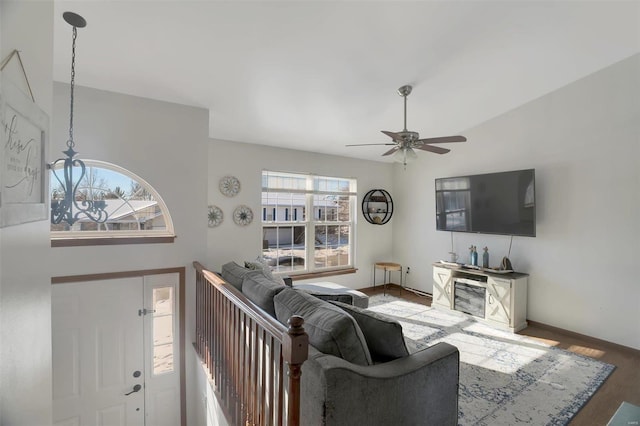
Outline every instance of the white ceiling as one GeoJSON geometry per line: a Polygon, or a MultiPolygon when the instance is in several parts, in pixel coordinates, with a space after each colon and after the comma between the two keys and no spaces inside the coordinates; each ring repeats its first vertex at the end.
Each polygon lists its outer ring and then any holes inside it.
{"type": "Polygon", "coordinates": [[[407,83],[415,87],[408,99],[408,127],[424,138],[461,133],[474,126],[640,51],[640,2],[525,1],[425,1],[421,2],[303,1],[89,1],[55,1],[54,80],[69,83],[71,28],[61,17],[67,9],[83,16],[89,24],[77,33],[76,84],[116,92],[207,108],[210,112],[210,137],[377,160],[386,147],[348,147],[344,144],[389,142],[379,130],[400,131],[403,126],[403,104],[395,90],[407,83]]]}

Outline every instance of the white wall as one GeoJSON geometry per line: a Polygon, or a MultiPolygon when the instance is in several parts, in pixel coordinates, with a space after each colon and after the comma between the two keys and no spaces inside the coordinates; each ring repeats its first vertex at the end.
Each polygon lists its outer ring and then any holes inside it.
{"type": "MultiPolygon", "coordinates": [[[[536,238],[514,237],[511,257],[515,270],[530,273],[528,292],[528,319],[640,349],[640,328],[638,318],[640,307],[640,287],[635,273],[640,249],[640,67],[640,54],[625,60],[464,132],[469,142],[452,146],[452,152],[444,156],[421,155],[418,163],[409,165],[406,171],[396,168],[394,184],[399,213],[394,221],[393,248],[396,259],[411,268],[410,284],[429,292],[432,288],[431,263],[440,259],[448,259],[452,234],[435,230],[435,211],[434,178],[530,168],[536,168],[537,234],[536,238]]],[[[454,248],[466,262],[469,245],[488,246],[493,266],[506,254],[509,247],[509,236],[454,233],[454,248]]]]}
{"type": "Polygon", "coordinates": [[[220,226],[207,230],[208,248],[207,268],[220,271],[221,265],[232,260],[241,264],[245,260],[252,260],[261,254],[262,241],[261,220],[261,174],[263,170],[309,173],[339,177],[353,177],[357,179],[358,204],[356,232],[356,263],[357,273],[330,277],[321,280],[336,282],[356,289],[372,286],[372,264],[377,261],[393,261],[393,254],[391,248],[392,231],[395,215],[387,225],[371,225],[362,217],[360,203],[367,191],[376,188],[383,188],[394,194],[392,182],[392,164],[382,163],[308,152],[217,140],[211,140],[209,147],[209,203],[221,207],[225,219],[220,226]],[[229,198],[221,194],[218,188],[219,179],[227,175],[237,176],[241,183],[241,191],[236,197],[229,198]],[[240,204],[247,204],[254,213],[254,221],[246,227],[237,226],[232,219],[233,210],[240,204]]]}
{"type": "MultiPolygon", "coordinates": [[[[46,425],[51,423],[51,299],[49,274],[44,266],[49,250],[48,221],[40,221],[0,229],[0,425],[46,425]]],[[[52,107],[53,21],[53,3],[49,1],[30,2],[5,0],[0,3],[0,57],[5,58],[14,48],[20,51],[38,107],[51,116],[52,107]]],[[[29,93],[15,56],[2,74],[26,93],[29,93]]]]}
{"type": "MultiPolygon", "coordinates": [[[[126,168],[144,179],[158,191],[169,209],[177,237],[174,243],[58,248],[51,249],[50,270],[51,276],[58,276],[186,266],[186,297],[187,329],[186,344],[188,414],[194,413],[196,400],[193,350],[190,344],[193,340],[195,313],[195,275],[191,265],[193,260],[206,261],[206,235],[203,231],[207,228],[206,207],[208,110],[146,99],[76,86],[74,124],[74,138],[79,158],[88,158],[110,162],[126,168]]],[[[69,85],[57,82],[54,86],[54,112],[50,159],[61,158],[68,134],[69,85]]]]}

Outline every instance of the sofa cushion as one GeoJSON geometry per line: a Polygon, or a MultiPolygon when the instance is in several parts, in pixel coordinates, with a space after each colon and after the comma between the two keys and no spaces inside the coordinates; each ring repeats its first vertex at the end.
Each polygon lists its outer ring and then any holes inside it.
{"type": "Polygon", "coordinates": [[[408,356],[409,354],[403,335],[401,324],[396,320],[385,315],[340,302],[331,302],[351,315],[357,322],[364,336],[373,361],[375,363],[381,363],[408,356]]]}
{"type": "Polygon", "coordinates": [[[304,317],[304,328],[309,337],[309,343],[323,353],[333,355],[355,364],[362,365],[371,365],[372,361],[364,336],[354,318],[338,307],[304,292],[287,288],[274,297],[276,317],[284,325],[292,315],[298,315],[304,317]]]}
{"type": "Polygon", "coordinates": [[[245,275],[242,285],[242,292],[246,297],[268,313],[273,317],[275,317],[274,302],[274,296],[284,289],[286,289],[284,285],[275,282],[267,278],[259,272],[255,271],[245,275]]]}
{"type": "Polygon", "coordinates": [[[242,292],[242,285],[245,275],[254,271],[243,267],[232,261],[223,265],[221,271],[221,277],[230,284],[242,292]]]}

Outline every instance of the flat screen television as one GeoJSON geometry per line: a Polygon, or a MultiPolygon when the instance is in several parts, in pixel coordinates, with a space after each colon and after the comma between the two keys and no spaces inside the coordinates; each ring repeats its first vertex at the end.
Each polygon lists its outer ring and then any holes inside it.
{"type": "Polygon", "coordinates": [[[535,237],[536,231],[535,196],[535,169],[523,170],[435,179],[436,211],[436,230],[535,237]]]}

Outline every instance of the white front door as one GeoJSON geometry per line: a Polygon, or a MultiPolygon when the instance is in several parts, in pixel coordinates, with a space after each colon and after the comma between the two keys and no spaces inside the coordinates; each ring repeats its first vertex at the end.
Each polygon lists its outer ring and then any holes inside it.
{"type": "Polygon", "coordinates": [[[177,273],[160,276],[124,278],[54,285],[52,290],[53,418],[55,426],[115,425],[130,426],[180,424],[180,402],[177,311],[177,273]]]}

